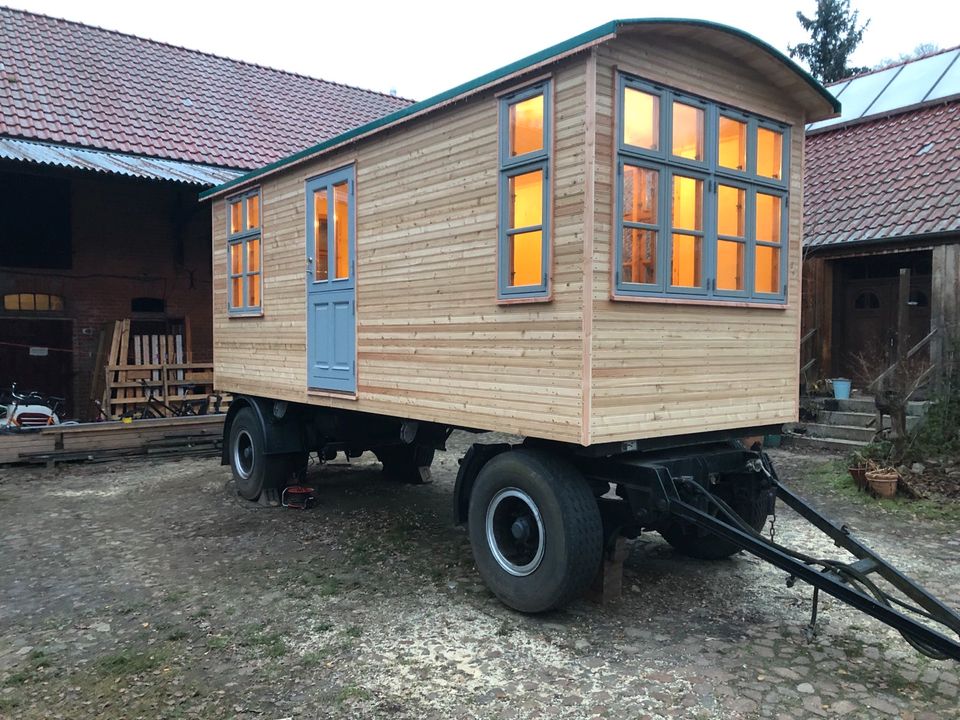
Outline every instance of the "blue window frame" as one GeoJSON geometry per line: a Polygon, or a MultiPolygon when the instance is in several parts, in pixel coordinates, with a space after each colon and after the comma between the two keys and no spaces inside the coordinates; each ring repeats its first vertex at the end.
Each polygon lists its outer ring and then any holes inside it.
{"type": "Polygon", "coordinates": [[[498,299],[548,298],[549,294],[550,238],[550,153],[552,138],[551,84],[545,81],[502,97],[499,106],[499,168],[498,243],[498,299]]]}
{"type": "Polygon", "coordinates": [[[261,197],[258,188],[226,199],[228,250],[227,256],[228,272],[227,292],[229,313],[234,315],[260,314],[262,306],[261,197]]]}
{"type": "Polygon", "coordinates": [[[662,296],[781,303],[786,301],[789,126],[624,74],[618,76],[618,115],[615,280],[615,296],[662,296]]]}

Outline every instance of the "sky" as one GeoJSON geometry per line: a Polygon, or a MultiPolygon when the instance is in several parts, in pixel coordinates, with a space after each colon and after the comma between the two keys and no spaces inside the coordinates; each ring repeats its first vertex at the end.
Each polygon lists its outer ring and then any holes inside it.
{"type": "MultiPolygon", "coordinates": [[[[751,33],[782,51],[808,39],[796,18],[797,10],[813,16],[815,0],[673,0],[669,2],[594,0],[568,3],[512,0],[424,2],[418,0],[322,2],[307,0],[273,0],[259,3],[169,0],[158,3],[133,0],[0,0],[9,6],[60,17],[267,66],[416,99],[425,98],[616,18],[671,16],[701,18],[731,25],[751,33]]],[[[869,67],[911,51],[923,42],[945,48],[960,45],[960,3],[949,0],[853,0],[852,7],[871,22],[850,64],[869,67]]]]}

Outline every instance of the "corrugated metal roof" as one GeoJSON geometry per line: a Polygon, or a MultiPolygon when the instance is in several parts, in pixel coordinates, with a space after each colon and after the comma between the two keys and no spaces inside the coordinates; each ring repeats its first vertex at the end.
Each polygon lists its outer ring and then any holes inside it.
{"type": "Polygon", "coordinates": [[[827,88],[842,104],[842,112],[839,117],[824,120],[807,125],[807,132],[815,132],[872,118],[904,111],[926,104],[941,102],[960,95],[960,48],[953,48],[876,71],[863,74],[831,85],[827,88]]]}
{"type": "Polygon", "coordinates": [[[198,164],[58,145],[32,142],[18,139],[0,137],[0,159],[10,160],[121,175],[138,178],[170,181],[205,186],[214,186],[228,181],[240,175],[239,171],[198,164]]]}
{"type": "Polygon", "coordinates": [[[704,28],[738,37],[754,45],[780,63],[797,76],[835,112],[840,112],[840,102],[806,71],[773,47],[745,31],[715,22],[685,18],[636,18],[614,20],[431,97],[349,130],[298,152],[254,170],[235,180],[201,194],[201,199],[208,198],[349,141],[375,132],[446,105],[500,80],[575,52],[614,36],[623,29],[646,27],[664,27],[673,25],[685,28],[704,28]]]}

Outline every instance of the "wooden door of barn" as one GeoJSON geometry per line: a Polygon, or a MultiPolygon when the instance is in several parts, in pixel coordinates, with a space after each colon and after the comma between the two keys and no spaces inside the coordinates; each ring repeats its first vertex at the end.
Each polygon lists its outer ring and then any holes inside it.
{"type": "MultiPolygon", "coordinates": [[[[72,321],[68,319],[5,319],[0,319],[0,388],[8,388],[15,382],[18,392],[36,391],[48,395],[66,398],[69,404],[72,394],[72,321]]],[[[76,408],[68,408],[67,413],[76,414],[76,408]]]]}
{"type": "Polygon", "coordinates": [[[308,386],[312,388],[348,392],[356,392],[356,313],[354,168],[348,167],[311,180],[307,182],[307,221],[306,244],[307,268],[307,310],[308,386]]]}
{"type": "MultiPolygon", "coordinates": [[[[897,314],[899,287],[898,277],[847,280],[843,288],[840,330],[833,338],[838,348],[838,369],[841,376],[852,378],[859,384],[869,382],[894,361],[897,347],[897,314]]],[[[930,277],[920,277],[911,283],[908,315],[910,332],[905,340],[908,350],[930,332],[930,277]]]]}

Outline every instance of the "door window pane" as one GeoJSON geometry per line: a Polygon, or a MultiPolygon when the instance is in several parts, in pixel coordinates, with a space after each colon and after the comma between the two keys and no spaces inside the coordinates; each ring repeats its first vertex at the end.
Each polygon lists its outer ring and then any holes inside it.
{"type": "Polygon", "coordinates": [[[241,201],[235,201],[230,204],[230,234],[242,232],[242,205],[241,201]]]}
{"type": "Polygon", "coordinates": [[[509,110],[509,151],[511,157],[542,150],[544,146],[544,96],[541,94],[510,105],[509,110]]]}
{"type": "Polygon", "coordinates": [[[344,279],[349,277],[349,224],[348,201],[348,184],[344,182],[333,186],[335,206],[335,214],[334,223],[335,237],[334,258],[336,279],[344,279]]]}
{"type": "Polygon", "coordinates": [[[327,191],[323,189],[314,192],[314,240],[314,280],[319,281],[328,280],[328,212],[327,191]]]}
{"type": "Polygon", "coordinates": [[[745,203],[746,193],[744,189],[720,184],[717,189],[717,212],[718,234],[723,236],[744,237],[745,233],[745,203]]]}
{"type": "Polygon", "coordinates": [[[258,228],[260,224],[259,215],[259,195],[252,195],[247,198],[247,229],[253,229],[258,228]]]}
{"type": "Polygon", "coordinates": [[[763,242],[780,243],[781,239],[781,197],[758,192],[756,196],[756,239],[763,242]]]}
{"type": "Polygon", "coordinates": [[[247,249],[247,273],[259,272],[260,268],[260,242],[259,238],[249,239],[246,243],[247,249]]]}
{"type": "Polygon", "coordinates": [[[624,282],[633,283],[656,283],[657,241],[657,231],[633,228],[624,228],[622,242],[622,274],[624,282]]]}
{"type": "Polygon", "coordinates": [[[510,236],[510,283],[511,287],[539,285],[543,282],[542,263],[542,232],[537,231],[521,233],[510,236]]]}
{"type": "Polygon", "coordinates": [[[744,243],[733,241],[719,240],[717,247],[717,272],[716,285],[718,290],[738,291],[744,289],[744,243]]]}
{"type": "Polygon", "coordinates": [[[651,94],[627,87],[624,91],[624,133],[623,142],[628,145],[651,150],[659,150],[659,97],[651,94]]]}
{"type": "Polygon", "coordinates": [[[704,109],[678,102],[673,102],[673,146],[672,151],[674,156],[700,161],[704,160],[704,109]]]}
{"type": "Polygon", "coordinates": [[[674,175],[673,180],[672,224],[675,229],[702,230],[703,202],[703,180],[683,176],[674,175]]]}
{"type": "Polygon", "coordinates": [[[634,166],[626,165],[624,169],[623,204],[623,221],[650,224],[657,224],[658,181],[659,177],[658,171],[634,166]]]}
{"type": "Polygon", "coordinates": [[[762,293],[780,293],[780,247],[757,245],[756,250],[755,291],[762,293]]]}
{"type": "Polygon", "coordinates": [[[776,179],[782,179],[782,161],[783,149],[782,144],[783,138],[782,133],[767,128],[759,127],[757,137],[757,174],[761,176],[776,179]]]}
{"type": "Polygon", "coordinates": [[[746,148],[747,124],[736,119],[720,116],[719,121],[718,156],[719,166],[742,171],[746,171],[746,148]]]}
{"type": "Polygon", "coordinates": [[[543,170],[538,170],[509,177],[508,182],[509,206],[509,225],[510,229],[541,226],[543,219],[543,170]]]}
{"type": "Polygon", "coordinates": [[[673,286],[682,287],[697,288],[702,286],[702,238],[697,236],[675,233],[672,237],[671,282],[673,286]]]}

